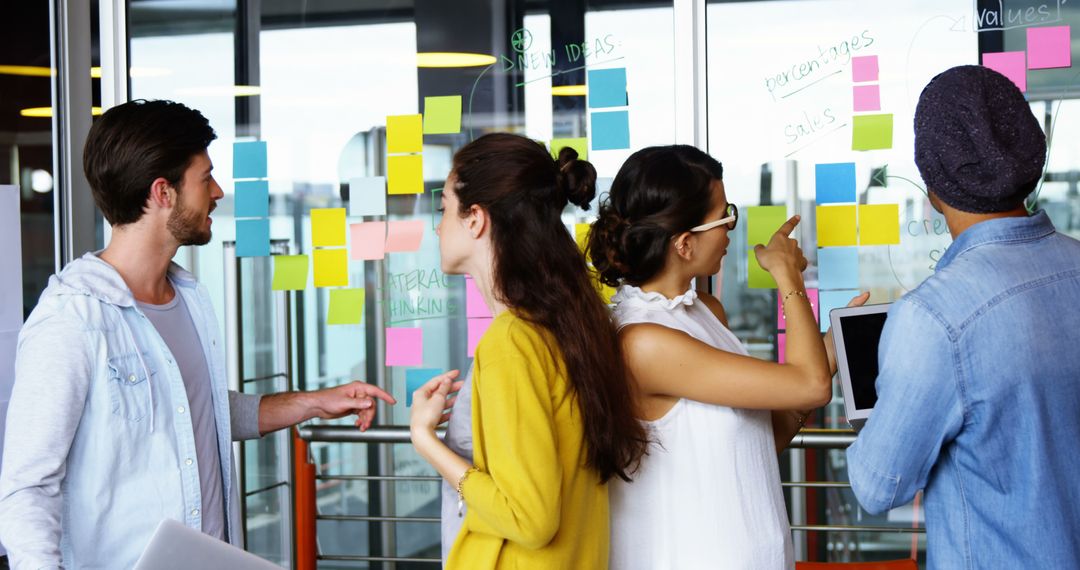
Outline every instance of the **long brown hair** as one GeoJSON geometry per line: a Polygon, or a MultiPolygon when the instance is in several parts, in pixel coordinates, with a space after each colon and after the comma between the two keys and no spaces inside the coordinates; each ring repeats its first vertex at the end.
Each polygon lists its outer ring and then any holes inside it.
{"type": "Polygon", "coordinates": [[[465,215],[474,204],[486,209],[491,221],[491,240],[494,260],[493,287],[495,296],[519,317],[548,330],[562,355],[572,388],[582,413],[588,466],[598,471],[603,482],[616,475],[627,481],[648,446],[644,429],[634,418],[632,394],[614,323],[590,276],[585,260],[559,216],[569,201],[586,208],[595,194],[596,170],[572,149],[563,147],[556,162],[541,144],[519,135],[496,133],[480,137],[454,154],[453,168],[458,184],[455,190],[460,202],[459,215],[465,215]]]}

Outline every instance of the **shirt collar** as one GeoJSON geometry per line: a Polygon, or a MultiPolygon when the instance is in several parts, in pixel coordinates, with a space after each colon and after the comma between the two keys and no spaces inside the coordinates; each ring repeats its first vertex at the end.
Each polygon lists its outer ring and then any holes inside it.
{"type": "Polygon", "coordinates": [[[1016,241],[1028,241],[1041,238],[1051,234],[1056,231],[1049,217],[1044,210],[1040,210],[1034,214],[1026,217],[1013,217],[993,219],[981,222],[967,228],[948,248],[936,266],[938,271],[944,268],[954,259],[969,250],[980,245],[993,242],[1016,241]]]}

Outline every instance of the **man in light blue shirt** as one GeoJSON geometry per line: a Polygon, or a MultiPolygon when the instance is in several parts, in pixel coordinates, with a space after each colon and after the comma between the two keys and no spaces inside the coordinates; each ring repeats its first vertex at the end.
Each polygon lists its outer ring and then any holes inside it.
{"type": "Polygon", "coordinates": [[[97,205],[114,229],[108,247],[69,263],[51,282],[20,332],[16,362],[16,377],[8,414],[0,486],[0,536],[15,570],[50,568],[132,568],[158,523],[168,517],[241,547],[243,533],[232,441],[254,438],[314,417],[336,418],[357,414],[357,426],[365,430],[374,417],[373,397],[395,402],[386,392],[358,381],[317,392],[249,396],[227,390],[225,355],[208,293],[188,272],[171,262],[180,246],[207,244],[211,235],[210,213],[224,194],[213,177],[207,147],[216,136],[201,113],[168,101],[134,101],[110,109],[93,125],[87,138],[84,166],[97,205]]]}
{"type": "Polygon", "coordinates": [[[946,70],[924,89],[915,116],[915,159],[929,191],[930,203],[944,215],[954,241],[938,264],[935,274],[891,307],[879,349],[878,399],[871,416],[847,454],[849,478],[859,502],[873,514],[908,503],[919,489],[925,489],[928,567],[950,569],[1015,568],[1080,568],[1080,451],[1080,242],[1057,232],[1044,211],[1029,215],[1023,203],[1042,175],[1046,150],[1045,137],[1019,90],[1005,77],[984,67],[967,66],[946,70]]]}

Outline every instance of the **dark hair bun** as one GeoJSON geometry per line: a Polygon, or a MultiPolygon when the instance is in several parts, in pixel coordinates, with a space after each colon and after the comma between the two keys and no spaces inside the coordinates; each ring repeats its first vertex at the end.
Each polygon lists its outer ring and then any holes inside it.
{"type": "Polygon", "coordinates": [[[597,176],[596,171],[592,164],[587,161],[578,159],[578,152],[570,147],[563,147],[559,152],[557,161],[558,171],[556,178],[556,184],[561,194],[570,202],[584,209],[588,209],[596,193],[595,185],[597,176]]]}

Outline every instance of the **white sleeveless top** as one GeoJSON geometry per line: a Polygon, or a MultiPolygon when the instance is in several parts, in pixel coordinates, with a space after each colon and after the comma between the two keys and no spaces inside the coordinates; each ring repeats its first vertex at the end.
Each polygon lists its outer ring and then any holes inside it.
{"type": "MultiPolygon", "coordinates": [[[[630,484],[615,478],[610,486],[611,516],[611,569],[740,569],[765,570],[794,568],[794,558],[769,411],[737,409],[682,399],[659,420],[643,422],[653,442],[630,484]]],[[[682,331],[715,348],[743,355],[748,354],[736,336],[722,324],[692,290],[674,299],[624,284],[613,298],[618,327],[639,323],[653,323],[682,331]]]]}

